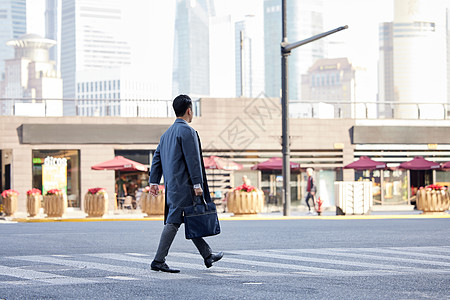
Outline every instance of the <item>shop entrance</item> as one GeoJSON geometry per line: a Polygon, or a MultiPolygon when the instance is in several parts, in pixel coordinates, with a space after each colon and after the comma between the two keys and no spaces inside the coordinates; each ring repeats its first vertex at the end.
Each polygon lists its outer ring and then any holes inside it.
{"type": "Polygon", "coordinates": [[[6,164],[5,167],[5,178],[4,189],[6,190],[11,189],[11,164],[6,164]]]}
{"type": "Polygon", "coordinates": [[[432,184],[433,182],[433,177],[432,170],[410,170],[410,180],[411,188],[417,188],[432,184]]]}

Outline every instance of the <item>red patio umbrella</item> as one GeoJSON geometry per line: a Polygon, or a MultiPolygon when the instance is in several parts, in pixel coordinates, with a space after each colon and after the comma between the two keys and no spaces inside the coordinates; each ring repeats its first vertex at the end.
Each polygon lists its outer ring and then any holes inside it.
{"type": "Polygon", "coordinates": [[[205,167],[205,169],[217,169],[233,171],[236,170],[241,170],[244,166],[240,164],[227,159],[215,156],[211,156],[209,157],[205,157],[203,158],[205,167]]]}
{"type": "Polygon", "coordinates": [[[366,156],[362,156],[359,160],[353,162],[343,167],[345,169],[366,170],[383,169],[387,168],[386,167],[386,163],[380,162],[375,161],[366,156]]]}
{"type": "MultiPolygon", "coordinates": [[[[283,162],[282,158],[278,157],[273,157],[268,160],[261,163],[255,165],[250,168],[253,170],[282,170],[283,166],[283,162]]],[[[292,170],[296,170],[300,169],[300,164],[292,162],[290,162],[290,169],[292,170]]]]}
{"type": "Polygon", "coordinates": [[[445,162],[447,163],[443,163],[441,167],[444,169],[450,169],[450,162],[445,162]]]}
{"type": "Polygon", "coordinates": [[[430,161],[429,161],[420,156],[416,156],[413,160],[406,162],[401,163],[399,167],[400,168],[411,170],[428,170],[437,169],[441,166],[439,165],[441,164],[430,161]]]}
{"type": "Polygon", "coordinates": [[[127,171],[147,171],[147,167],[146,166],[142,164],[126,158],[122,156],[115,156],[114,159],[103,162],[90,167],[93,170],[106,170],[127,171]]]}

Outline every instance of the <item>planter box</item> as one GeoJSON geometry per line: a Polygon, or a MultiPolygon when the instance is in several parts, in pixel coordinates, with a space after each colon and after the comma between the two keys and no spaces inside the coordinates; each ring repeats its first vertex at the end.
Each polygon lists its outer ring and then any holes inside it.
{"type": "Polygon", "coordinates": [[[159,193],[158,196],[154,197],[149,193],[143,193],[143,194],[140,200],[142,212],[147,214],[149,216],[159,216],[164,215],[165,199],[165,193],[163,192],[164,193],[159,193]]]}
{"type": "Polygon", "coordinates": [[[58,194],[54,195],[47,195],[43,196],[44,202],[44,213],[47,214],[47,217],[62,217],[65,213],[67,209],[67,196],[64,194],[58,194]]]}
{"type": "Polygon", "coordinates": [[[249,215],[256,214],[262,211],[264,207],[265,197],[262,191],[245,192],[236,190],[231,192],[227,201],[227,205],[228,211],[232,212],[235,215],[249,215]]]}
{"type": "Polygon", "coordinates": [[[6,216],[13,216],[17,210],[18,202],[18,196],[14,195],[15,196],[11,196],[4,198],[3,199],[3,209],[6,216]]]}
{"type": "Polygon", "coordinates": [[[449,190],[433,190],[419,189],[417,192],[417,209],[423,211],[423,213],[443,213],[448,210],[450,205],[449,194],[449,190]]]}
{"type": "Polygon", "coordinates": [[[87,193],[84,198],[84,210],[88,215],[88,217],[101,217],[108,213],[108,197],[107,193],[93,194],[87,193]]]}
{"type": "Polygon", "coordinates": [[[43,198],[42,195],[38,194],[34,195],[27,195],[27,211],[30,217],[34,217],[38,214],[41,207],[41,203],[43,198]]]}

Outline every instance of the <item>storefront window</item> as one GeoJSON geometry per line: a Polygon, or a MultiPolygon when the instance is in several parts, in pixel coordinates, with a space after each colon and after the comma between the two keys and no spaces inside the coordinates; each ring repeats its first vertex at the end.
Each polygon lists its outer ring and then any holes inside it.
{"type": "Polygon", "coordinates": [[[436,183],[441,185],[449,187],[450,185],[450,171],[436,171],[436,183]]]}
{"type": "MultiPolygon", "coordinates": [[[[272,204],[278,206],[282,206],[283,178],[280,171],[262,171],[261,176],[261,188],[264,192],[267,204],[272,204]]],[[[298,189],[298,186],[302,184],[300,174],[292,172],[290,177],[291,197],[291,205],[297,205],[301,199],[301,189],[298,189]]]]}
{"type": "Polygon", "coordinates": [[[355,171],[355,181],[371,181],[373,186],[372,188],[373,198],[374,204],[381,204],[381,171],[379,170],[365,170],[363,171],[355,171]]]}
{"type": "Polygon", "coordinates": [[[366,170],[364,171],[355,171],[355,180],[360,181],[371,181],[373,186],[373,200],[374,205],[395,205],[407,203],[408,192],[407,181],[407,170],[366,170]]]}
{"type": "Polygon", "coordinates": [[[68,207],[80,207],[80,193],[79,154],[79,150],[33,150],[32,155],[33,168],[32,173],[33,180],[32,184],[34,188],[41,189],[44,195],[47,190],[56,188],[61,190],[67,195],[68,203],[68,207]]]}
{"type": "Polygon", "coordinates": [[[391,205],[406,204],[408,196],[407,175],[407,170],[383,170],[383,189],[384,195],[383,204],[391,205]]]}

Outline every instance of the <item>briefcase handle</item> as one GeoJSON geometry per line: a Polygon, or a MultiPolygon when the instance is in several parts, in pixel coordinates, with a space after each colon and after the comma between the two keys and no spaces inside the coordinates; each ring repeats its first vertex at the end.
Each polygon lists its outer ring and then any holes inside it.
{"type": "Polygon", "coordinates": [[[204,195],[196,195],[194,199],[194,204],[197,205],[204,205],[206,209],[207,206],[207,203],[203,196],[204,195]]]}

